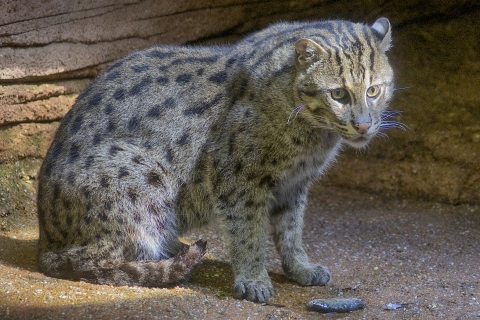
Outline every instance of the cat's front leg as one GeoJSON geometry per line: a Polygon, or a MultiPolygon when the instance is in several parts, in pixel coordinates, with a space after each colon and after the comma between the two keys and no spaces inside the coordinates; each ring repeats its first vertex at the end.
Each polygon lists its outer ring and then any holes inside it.
{"type": "Polygon", "coordinates": [[[307,189],[297,195],[290,203],[286,202],[279,204],[272,209],[271,221],[274,227],[274,238],[277,249],[282,259],[282,265],[284,270],[288,277],[304,286],[319,285],[325,285],[329,283],[331,279],[330,271],[325,267],[319,264],[311,263],[303,247],[302,239],[304,211],[307,198],[307,189]]]}
{"type": "Polygon", "coordinates": [[[235,298],[244,299],[255,302],[266,302],[273,294],[273,287],[265,267],[265,259],[266,241],[268,225],[268,213],[266,207],[261,200],[254,200],[254,191],[251,197],[247,195],[241,197],[233,196],[238,199],[231,204],[228,198],[220,196],[218,200],[218,206],[225,225],[230,244],[231,260],[235,276],[235,280],[233,289],[235,298]]]}

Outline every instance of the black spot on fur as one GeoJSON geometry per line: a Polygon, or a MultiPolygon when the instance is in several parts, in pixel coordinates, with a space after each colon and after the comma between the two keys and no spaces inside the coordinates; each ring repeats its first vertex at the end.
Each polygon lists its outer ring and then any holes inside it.
{"type": "Polygon", "coordinates": [[[129,95],[132,96],[138,95],[143,90],[147,88],[152,83],[152,79],[149,77],[145,77],[138,83],[131,88],[129,92],[129,95]]]}
{"type": "Polygon", "coordinates": [[[108,220],[108,216],[103,212],[99,214],[98,217],[100,221],[105,222],[108,220]]]}
{"type": "Polygon", "coordinates": [[[88,156],[85,162],[85,167],[87,168],[92,164],[94,160],[94,156],[88,156]]]}
{"type": "Polygon", "coordinates": [[[96,93],[89,99],[88,103],[92,106],[96,106],[100,104],[102,100],[102,93],[96,93]]]}
{"type": "Polygon", "coordinates": [[[64,230],[61,230],[60,233],[61,234],[63,239],[64,239],[64,241],[68,239],[69,234],[68,231],[64,230]]]}
{"type": "Polygon", "coordinates": [[[82,192],[86,198],[89,198],[90,192],[89,188],[86,186],[84,186],[81,188],[82,192]]]}
{"type": "Polygon", "coordinates": [[[197,70],[196,73],[198,76],[199,76],[203,75],[204,71],[204,68],[201,68],[197,70]]]}
{"type": "Polygon", "coordinates": [[[69,129],[69,133],[72,135],[77,133],[80,129],[82,125],[83,121],[83,115],[81,114],[77,114],[72,123],[69,129]]]}
{"type": "Polygon", "coordinates": [[[146,176],[147,182],[148,184],[156,187],[163,186],[163,182],[162,178],[159,173],[158,173],[154,171],[150,171],[146,176]]]}
{"type": "Polygon", "coordinates": [[[70,185],[74,185],[75,181],[75,174],[74,172],[70,172],[67,177],[67,183],[70,185]]]}
{"type": "Polygon", "coordinates": [[[138,156],[133,157],[132,160],[134,163],[138,164],[142,164],[143,160],[143,158],[142,157],[137,155],[138,156]]]}
{"type": "Polygon", "coordinates": [[[139,122],[137,117],[132,117],[129,121],[127,127],[129,131],[135,131],[137,130],[139,126],[139,122]]]}
{"type": "Polygon", "coordinates": [[[244,72],[237,74],[233,82],[234,86],[231,90],[233,94],[234,97],[231,104],[232,104],[236,101],[243,98],[245,94],[247,87],[248,87],[249,75],[244,72]]]}
{"type": "Polygon", "coordinates": [[[114,99],[118,101],[123,100],[124,100],[125,96],[125,90],[123,89],[118,89],[114,92],[113,97],[114,99]]]}
{"type": "Polygon", "coordinates": [[[84,217],[84,221],[86,224],[90,224],[92,221],[92,217],[88,215],[85,215],[84,217]]]}
{"type": "Polygon", "coordinates": [[[301,139],[300,139],[297,137],[293,136],[292,139],[293,144],[297,145],[298,146],[302,145],[302,143],[301,139]]]}
{"type": "Polygon", "coordinates": [[[173,150],[171,148],[167,148],[166,151],[166,160],[170,163],[172,163],[174,159],[173,150]]]}
{"type": "Polygon", "coordinates": [[[60,194],[60,187],[58,183],[56,183],[54,184],[53,193],[53,201],[55,201],[59,198],[60,194]]]}
{"type": "Polygon", "coordinates": [[[106,203],[105,201],[104,207],[106,211],[107,209],[107,211],[111,210],[112,204],[112,203],[108,201],[106,203]]]}
{"type": "Polygon", "coordinates": [[[107,116],[111,114],[112,114],[113,110],[113,105],[109,104],[107,104],[104,110],[104,112],[107,116]]]}
{"type": "Polygon", "coordinates": [[[156,79],[156,83],[161,84],[159,85],[164,85],[168,84],[169,80],[167,77],[159,77],[156,79]]]}
{"type": "Polygon", "coordinates": [[[145,64],[141,64],[143,65],[136,65],[132,67],[132,70],[136,73],[140,73],[148,70],[149,68],[149,66],[145,64]]]}
{"type": "Polygon", "coordinates": [[[127,168],[128,167],[121,167],[119,170],[118,174],[118,178],[122,178],[128,176],[130,174],[127,168]]]}
{"type": "Polygon", "coordinates": [[[242,162],[241,161],[237,161],[235,164],[235,166],[234,170],[235,174],[237,174],[242,170],[243,166],[242,162]]]}
{"type": "Polygon", "coordinates": [[[102,140],[102,135],[97,133],[97,135],[96,133],[93,137],[93,145],[98,145],[102,140]]]}
{"type": "Polygon", "coordinates": [[[101,187],[106,188],[108,188],[110,184],[109,181],[108,177],[104,176],[102,176],[100,182],[101,187]]]}
{"type": "Polygon", "coordinates": [[[174,80],[178,83],[182,84],[189,83],[193,75],[184,73],[185,74],[181,74],[174,80]]]}
{"type": "Polygon", "coordinates": [[[185,145],[189,142],[190,134],[188,132],[184,133],[177,141],[177,143],[179,146],[183,146],[185,145]]]}
{"type": "Polygon", "coordinates": [[[60,142],[55,143],[52,148],[50,154],[51,158],[54,159],[55,159],[62,153],[63,149],[63,145],[64,145],[62,141],[58,141],[60,142]]]}
{"type": "Polygon", "coordinates": [[[43,165],[45,176],[48,176],[47,177],[51,175],[52,169],[55,163],[55,159],[60,155],[63,149],[63,142],[57,142],[52,146],[50,151],[48,152],[48,156],[47,156],[43,165]]]}
{"type": "Polygon", "coordinates": [[[214,82],[215,83],[220,84],[224,83],[227,79],[228,74],[227,73],[226,71],[220,71],[210,76],[208,79],[210,82],[214,82]]]}
{"type": "Polygon", "coordinates": [[[80,150],[79,146],[74,143],[74,144],[71,145],[69,153],[69,163],[73,163],[78,158],[80,154],[80,150]]]}
{"type": "Polygon", "coordinates": [[[184,114],[184,115],[189,116],[203,115],[203,113],[207,111],[210,108],[214,106],[223,98],[223,94],[220,93],[212,100],[204,103],[198,106],[193,107],[191,108],[185,109],[184,114]]]}
{"type": "Polygon", "coordinates": [[[150,215],[158,216],[160,213],[160,211],[158,207],[154,205],[150,204],[147,206],[147,210],[150,215]]]}
{"type": "Polygon", "coordinates": [[[65,222],[68,224],[66,225],[70,227],[72,226],[73,220],[71,216],[67,216],[67,218],[65,222]]]}
{"type": "Polygon", "coordinates": [[[164,101],[163,106],[166,108],[174,108],[176,106],[176,102],[175,99],[170,97],[171,98],[168,98],[164,101]]]}
{"type": "Polygon", "coordinates": [[[254,205],[254,201],[250,199],[249,201],[248,199],[245,203],[245,207],[253,207],[254,205]]]}
{"type": "Polygon", "coordinates": [[[285,65],[280,69],[276,71],[272,74],[272,79],[276,77],[278,77],[284,74],[290,73],[294,68],[294,66],[292,65],[285,65]]]}
{"type": "Polygon", "coordinates": [[[138,224],[139,222],[140,224],[142,220],[140,214],[138,212],[134,212],[134,217],[133,217],[135,222],[138,224]]]}
{"type": "Polygon", "coordinates": [[[232,133],[229,137],[228,155],[229,153],[230,157],[233,153],[235,145],[235,133],[232,133]]]}
{"type": "Polygon", "coordinates": [[[236,57],[232,57],[227,60],[225,65],[227,69],[231,67],[237,60],[237,58],[236,57]]]}
{"type": "Polygon", "coordinates": [[[115,69],[123,65],[124,61],[122,60],[118,61],[117,61],[110,66],[109,69],[110,71],[115,69]]]}
{"type": "Polygon", "coordinates": [[[148,118],[149,117],[156,118],[160,118],[164,113],[164,109],[162,109],[160,105],[156,105],[150,109],[147,113],[148,118]]]}
{"type": "Polygon", "coordinates": [[[124,149],[116,145],[112,145],[110,148],[109,152],[111,156],[115,156],[120,151],[124,151],[124,149]]]}
{"type": "Polygon", "coordinates": [[[106,75],[105,79],[108,81],[114,80],[118,78],[121,74],[119,71],[111,71],[106,75]]]}
{"type": "Polygon", "coordinates": [[[90,95],[90,94],[92,91],[94,87],[91,85],[90,85],[82,92],[81,92],[77,98],[77,101],[79,101],[85,98],[90,95]]]}
{"type": "Polygon", "coordinates": [[[114,122],[110,119],[107,124],[107,126],[106,131],[109,133],[113,133],[111,132],[115,131],[116,126],[114,122]]]}
{"type": "Polygon", "coordinates": [[[270,188],[274,186],[274,181],[271,175],[266,175],[260,180],[259,185],[261,187],[266,186],[270,188]]]}
{"type": "Polygon", "coordinates": [[[127,195],[129,198],[132,204],[135,204],[138,196],[134,189],[135,188],[130,188],[127,194],[127,195]]]}

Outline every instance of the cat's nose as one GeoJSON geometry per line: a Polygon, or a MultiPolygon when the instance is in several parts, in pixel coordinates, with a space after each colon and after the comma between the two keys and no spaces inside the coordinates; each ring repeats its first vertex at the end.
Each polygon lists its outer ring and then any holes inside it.
{"type": "Polygon", "coordinates": [[[371,127],[371,123],[355,123],[354,126],[356,130],[359,134],[363,134],[367,133],[370,127],[371,127]]]}

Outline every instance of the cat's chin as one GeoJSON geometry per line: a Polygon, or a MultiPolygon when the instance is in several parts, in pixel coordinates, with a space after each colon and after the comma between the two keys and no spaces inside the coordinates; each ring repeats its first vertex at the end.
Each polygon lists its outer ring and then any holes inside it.
{"type": "Polygon", "coordinates": [[[348,145],[354,148],[356,148],[358,149],[366,147],[369,142],[370,142],[371,138],[370,136],[359,136],[359,137],[351,139],[344,138],[344,142],[348,145]]]}

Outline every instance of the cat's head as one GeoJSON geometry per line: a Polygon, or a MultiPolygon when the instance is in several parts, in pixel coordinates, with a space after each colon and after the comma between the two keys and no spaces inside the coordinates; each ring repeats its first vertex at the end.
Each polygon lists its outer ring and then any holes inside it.
{"type": "Polygon", "coordinates": [[[379,131],[382,119],[382,114],[386,109],[393,92],[393,72],[384,53],[389,49],[391,40],[391,27],[389,21],[385,18],[380,18],[371,26],[346,22],[331,23],[330,27],[311,37],[298,40],[295,45],[296,53],[296,67],[297,73],[295,84],[297,102],[299,106],[303,106],[301,112],[313,125],[323,128],[334,130],[340,134],[346,143],[354,147],[360,148],[366,145],[379,131]]]}

